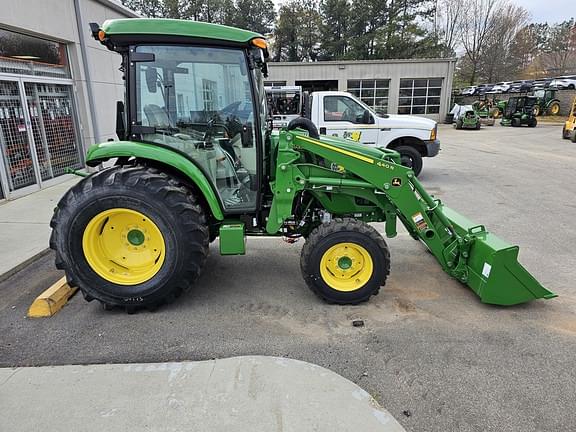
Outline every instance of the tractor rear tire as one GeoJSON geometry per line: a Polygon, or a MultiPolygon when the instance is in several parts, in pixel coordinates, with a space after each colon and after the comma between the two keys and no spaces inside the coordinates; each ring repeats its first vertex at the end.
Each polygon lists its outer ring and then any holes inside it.
{"type": "Polygon", "coordinates": [[[423,166],[423,162],[422,157],[419,151],[413,147],[409,146],[399,146],[393,149],[401,154],[401,164],[406,167],[411,168],[417,178],[422,170],[423,166]]]}
{"type": "Polygon", "coordinates": [[[319,226],[313,230],[303,247],[301,255],[301,271],[307,285],[316,295],[328,303],[354,305],[367,301],[372,295],[376,295],[385,283],[390,270],[390,255],[389,250],[382,236],[371,226],[354,218],[337,219],[319,226]]]}
{"type": "Polygon", "coordinates": [[[547,111],[548,115],[550,115],[555,116],[560,114],[560,105],[558,102],[554,102],[550,104],[547,111]]]}
{"type": "Polygon", "coordinates": [[[84,179],[69,190],[59,202],[50,224],[52,228],[50,246],[56,253],[56,268],[64,270],[69,284],[80,289],[87,301],[98,300],[108,309],[121,306],[130,314],[141,308],[154,309],[173,300],[189,288],[198,277],[207,258],[209,234],[204,212],[193,193],[167,174],[155,169],[138,166],[117,166],[103,170],[84,179]]]}

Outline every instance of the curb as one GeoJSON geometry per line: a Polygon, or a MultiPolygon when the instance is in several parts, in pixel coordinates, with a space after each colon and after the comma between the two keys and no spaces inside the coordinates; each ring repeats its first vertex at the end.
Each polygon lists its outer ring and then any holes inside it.
{"type": "Polygon", "coordinates": [[[30,264],[34,261],[46,255],[50,252],[50,248],[47,248],[26,259],[22,262],[4,273],[0,274],[0,282],[2,282],[14,275],[30,264]]]}
{"type": "Polygon", "coordinates": [[[37,318],[50,317],[56,314],[67,302],[77,290],[77,288],[71,288],[66,281],[64,276],[55,283],[36,298],[28,310],[27,316],[30,318],[37,318]]]}

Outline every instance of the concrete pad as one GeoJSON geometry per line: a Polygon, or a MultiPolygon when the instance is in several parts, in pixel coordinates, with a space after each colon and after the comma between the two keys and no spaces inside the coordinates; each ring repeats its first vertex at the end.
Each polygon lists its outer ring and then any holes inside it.
{"type": "Polygon", "coordinates": [[[368,431],[403,432],[401,425],[364,390],[334,372],[313,364],[284,358],[257,356],[248,356],[197,362],[102,365],[0,369],[0,429],[12,432],[46,430],[55,431],[146,431],[267,431],[299,432],[306,431],[368,431]]]}
{"type": "Polygon", "coordinates": [[[15,268],[41,253],[48,248],[50,233],[49,223],[55,207],[63,194],[74,184],[81,179],[77,176],[70,175],[69,179],[57,185],[42,190],[12,201],[8,201],[0,204],[0,244],[10,246],[0,248],[0,278],[15,268]]]}

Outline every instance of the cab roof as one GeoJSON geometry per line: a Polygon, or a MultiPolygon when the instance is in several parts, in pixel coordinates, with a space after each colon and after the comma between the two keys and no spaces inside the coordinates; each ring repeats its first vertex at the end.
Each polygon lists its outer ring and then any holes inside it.
{"type": "Polygon", "coordinates": [[[120,36],[124,39],[128,36],[134,37],[134,39],[140,39],[144,37],[148,40],[152,40],[155,36],[162,39],[173,37],[174,38],[183,38],[206,39],[237,44],[245,44],[255,38],[262,38],[263,36],[258,33],[222,25],[209,23],[192,21],[171,19],[137,18],[130,19],[114,19],[105,21],[101,27],[107,37],[115,38],[120,36]]]}

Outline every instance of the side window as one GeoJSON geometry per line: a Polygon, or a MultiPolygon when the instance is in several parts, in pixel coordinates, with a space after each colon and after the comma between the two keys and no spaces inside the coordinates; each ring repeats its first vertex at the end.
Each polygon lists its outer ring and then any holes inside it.
{"type": "Polygon", "coordinates": [[[345,121],[360,125],[363,121],[363,116],[366,109],[348,96],[328,96],[324,97],[324,121],[345,121]]]}

